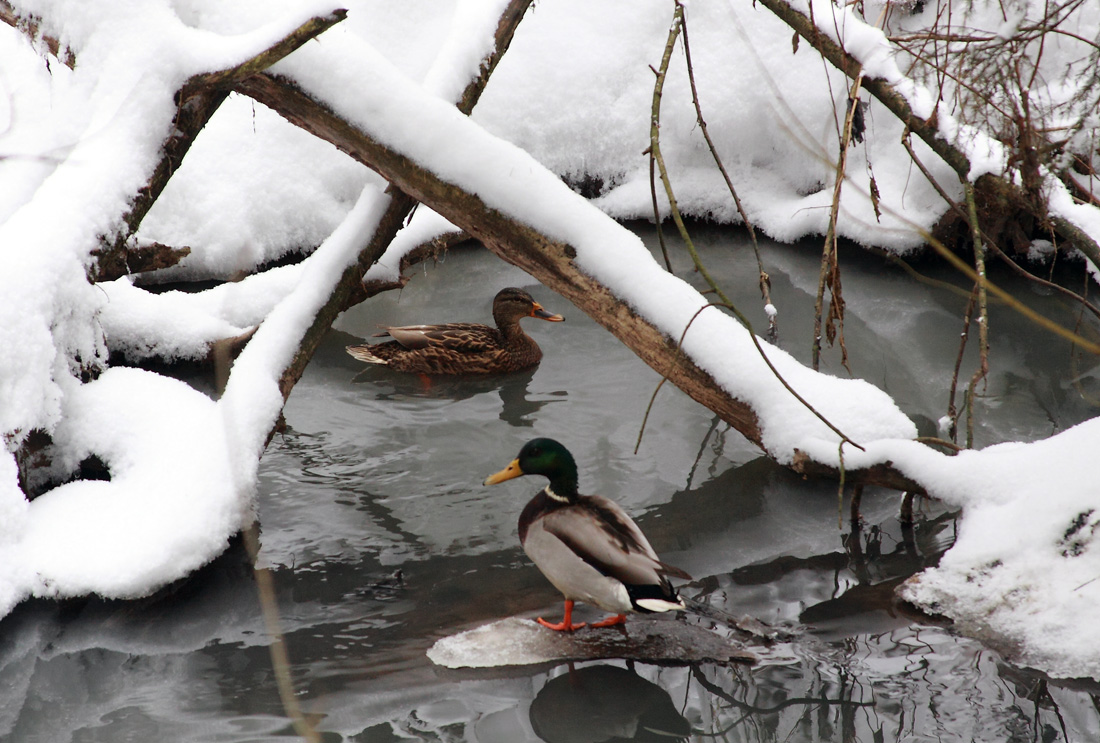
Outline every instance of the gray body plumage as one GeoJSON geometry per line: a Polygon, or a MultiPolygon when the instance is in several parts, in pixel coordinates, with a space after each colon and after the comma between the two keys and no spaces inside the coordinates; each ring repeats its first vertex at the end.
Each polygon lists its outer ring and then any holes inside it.
{"type": "Polygon", "coordinates": [[[669,582],[668,575],[690,579],[685,572],[661,561],[644,535],[630,517],[614,502],[600,496],[578,496],[576,502],[560,501],[544,490],[531,501],[521,517],[521,541],[525,552],[547,578],[566,598],[591,604],[613,613],[665,611],[683,609],[683,604],[669,582]]]}

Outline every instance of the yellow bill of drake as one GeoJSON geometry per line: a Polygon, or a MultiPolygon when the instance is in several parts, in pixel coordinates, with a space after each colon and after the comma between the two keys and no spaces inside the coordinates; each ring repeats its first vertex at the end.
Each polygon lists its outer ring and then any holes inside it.
{"type": "Polygon", "coordinates": [[[518,458],[513,460],[503,469],[498,472],[491,475],[485,479],[483,485],[492,485],[522,476],[525,474],[520,467],[518,458]]]}

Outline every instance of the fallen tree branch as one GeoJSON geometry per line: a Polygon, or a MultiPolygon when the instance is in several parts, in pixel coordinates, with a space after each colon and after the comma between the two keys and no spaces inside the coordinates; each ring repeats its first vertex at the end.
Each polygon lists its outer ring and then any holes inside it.
{"type": "MultiPolygon", "coordinates": [[[[322,138],[384,176],[398,188],[422,202],[477,239],[503,259],[523,269],[599,322],[652,368],[663,374],[678,351],[676,341],[641,317],[603,285],[573,265],[576,251],[571,245],[553,239],[491,207],[478,196],[442,180],[426,168],[390,148],[345,121],[287,81],[262,73],[243,82],[240,89],[296,124],[322,138]]],[[[709,374],[686,357],[669,371],[669,379],[688,395],[712,411],[754,443],[763,448],[759,419],[751,406],[727,394],[709,374]]],[[[918,484],[887,464],[860,470],[847,469],[846,478],[851,483],[865,482],[903,490],[924,491],[918,484]]],[[[796,471],[837,478],[837,469],[814,463],[803,456],[792,465],[796,471]]]]}
{"type": "Polygon", "coordinates": [[[101,252],[97,251],[93,252],[97,259],[92,280],[97,282],[114,280],[123,276],[162,269],[178,264],[182,259],[191,253],[191,248],[185,246],[177,248],[155,242],[139,244],[131,239],[116,249],[101,252]]]}

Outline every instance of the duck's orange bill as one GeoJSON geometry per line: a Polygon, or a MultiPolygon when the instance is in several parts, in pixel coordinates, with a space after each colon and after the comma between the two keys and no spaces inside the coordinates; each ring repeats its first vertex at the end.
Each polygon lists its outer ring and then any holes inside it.
{"type": "Polygon", "coordinates": [[[502,470],[486,478],[483,485],[492,485],[522,476],[524,473],[520,468],[518,459],[515,459],[502,470]]]}
{"type": "Polygon", "coordinates": [[[564,321],[564,317],[559,314],[553,314],[543,308],[539,303],[535,302],[532,307],[531,316],[548,321],[555,322],[559,322],[564,321]]]}

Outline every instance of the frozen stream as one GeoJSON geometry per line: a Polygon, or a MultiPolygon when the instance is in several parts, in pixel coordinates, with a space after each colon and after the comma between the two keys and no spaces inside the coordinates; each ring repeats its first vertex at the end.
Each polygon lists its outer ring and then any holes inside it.
{"type": "MultiPolygon", "coordinates": [[[[919,503],[911,531],[898,524],[899,493],[869,490],[864,494],[864,528],[853,537],[846,516],[840,525],[836,483],[805,481],[774,465],[707,411],[668,385],[658,394],[638,454],[633,453],[643,415],[659,377],[580,311],[485,251],[456,249],[441,264],[417,268],[407,289],[370,300],[341,318],[286,405],[287,430],[274,438],[262,462],[259,501],[261,563],[272,571],[298,700],[326,741],[705,741],[1082,741],[1100,738],[1100,685],[1056,684],[1005,663],[995,651],[891,606],[892,589],[952,545],[955,518],[934,503],[919,503]],[[761,653],[759,665],[663,666],[612,661],[459,672],[433,666],[425,652],[439,638],[507,616],[559,615],[560,598],[518,548],[515,519],[540,482],[532,477],[487,489],[479,484],[537,434],[558,438],[571,448],[580,466],[581,490],[612,496],[636,517],[664,559],[697,577],[683,592],[731,612],[798,629],[798,639],[761,653]],[[342,349],[385,324],[488,319],[492,294],[507,285],[523,286],[566,323],[524,322],[546,353],[538,370],[506,378],[421,381],[378,369],[363,370],[342,349]]],[[[253,573],[239,541],[222,558],[180,585],[142,602],[30,602],[0,623],[0,741],[257,741],[293,738],[278,694],[253,573]]],[[[915,282],[898,269],[854,252],[844,256],[847,345],[853,373],[885,388],[929,436],[945,411],[966,295],[915,282]]],[[[1094,360],[1071,358],[1068,345],[994,307],[990,383],[977,408],[977,443],[1041,438],[1095,415],[1100,392],[1094,360]]],[[[818,269],[817,241],[799,246],[763,245],[784,348],[807,360],[818,269]]],[[[755,285],[756,263],[742,232],[700,227],[696,237],[708,265],[762,333],[766,321],[755,285]]],[[[1073,327],[1074,307],[995,270],[994,279],[1034,307],[1073,327]]],[[[834,349],[825,359],[830,373],[846,374],[834,349]]],[[[673,267],[688,272],[685,254],[676,252],[673,267]]],[[[941,269],[922,267],[940,279],[955,280],[941,269]]],[[[653,243],[651,225],[637,229],[653,243]]]]}

